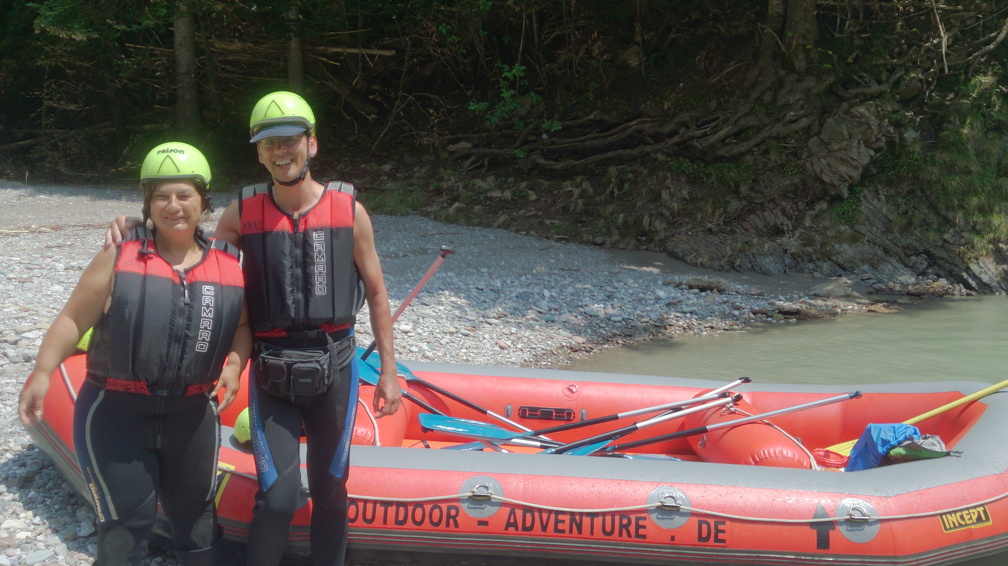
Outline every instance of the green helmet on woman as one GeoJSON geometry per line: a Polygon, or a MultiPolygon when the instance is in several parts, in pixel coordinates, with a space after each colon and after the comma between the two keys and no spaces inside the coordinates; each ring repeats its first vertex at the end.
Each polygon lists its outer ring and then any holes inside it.
{"type": "Polygon", "coordinates": [[[203,154],[196,148],[188,144],[180,142],[168,142],[159,145],[150,150],[143,162],[140,173],[141,182],[181,179],[192,179],[205,190],[209,190],[211,175],[209,164],[203,154]]]}
{"type": "Polygon", "coordinates": [[[250,121],[250,144],[268,137],[280,137],[296,135],[304,133],[310,135],[315,133],[315,116],[307,102],[300,95],[286,91],[278,91],[266,95],[257,102],[251,114],[250,121]]]}

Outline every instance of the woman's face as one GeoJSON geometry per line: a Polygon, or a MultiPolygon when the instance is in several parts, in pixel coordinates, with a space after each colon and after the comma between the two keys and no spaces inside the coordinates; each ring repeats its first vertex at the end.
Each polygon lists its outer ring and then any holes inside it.
{"type": "Polygon", "coordinates": [[[195,232],[200,218],[204,210],[204,201],[200,193],[190,181],[181,180],[177,181],[161,181],[151,191],[149,203],[150,217],[156,229],[163,231],[182,231],[195,232]]]}

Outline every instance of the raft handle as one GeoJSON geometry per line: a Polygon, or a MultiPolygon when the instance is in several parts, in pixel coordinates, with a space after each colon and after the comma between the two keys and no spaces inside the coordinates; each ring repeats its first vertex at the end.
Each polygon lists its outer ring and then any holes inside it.
{"type": "Polygon", "coordinates": [[[863,507],[858,505],[854,505],[849,509],[845,520],[850,522],[865,523],[869,522],[873,519],[868,512],[863,507]],[[856,511],[858,514],[854,515],[856,511]]]}
{"type": "Polygon", "coordinates": [[[662,495],[657,505],[657,508],[666,511],[678,512],[681,509],[682,505],[675,494],[667,493],[662,495]]]}
{"type": "Polygon", "coordinates": [[[473,486],[468,495],[472,499],[480,501],[488,501],[492,499],[493,493],[491,486],[487,484],[478,484],[473,486]]]}

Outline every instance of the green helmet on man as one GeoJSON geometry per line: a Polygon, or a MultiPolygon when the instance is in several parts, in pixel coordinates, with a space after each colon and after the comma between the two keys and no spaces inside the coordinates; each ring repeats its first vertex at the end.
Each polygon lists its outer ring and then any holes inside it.
{"type": "Polygon", "coordinates": [[[302,97],[295,93],[287,91],[276,91],[261,98],[253,108],[250,118],[250,144],[268,137],[280,137],[296,135],[304,133],[311,135],[315,132],[315,116],[309,105],[302,97]]]}
{"type": "Polygon", "coordinates": [[[211,171],[207,160],[199,150],[188,144],[180,142],[168,142],[159,145],[150,150],[143,162],[140,173],[141,182],[183,179],[192,179],[205,190],[209,190],[211,178],[211,171]]]}

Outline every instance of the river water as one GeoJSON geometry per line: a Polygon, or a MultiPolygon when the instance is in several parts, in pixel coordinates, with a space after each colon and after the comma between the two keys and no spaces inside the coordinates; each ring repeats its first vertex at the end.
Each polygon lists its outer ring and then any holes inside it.
{"type": "Polygon", "coordinates": [[[831,319],[790,323],[771,323],[743,331],[649,342],[629,347],[604,350],[570,366],[575,369],[712,379],[730,381],[743,375],[762,382],[788,383],[855,384],[897,382],[962,380],[995,383],[1008,379],[1008,296],[945,299],[926,301],[895,314],[864,313],[831,319]]]}
{"type": "MultiPolygon", "coordinates": [[[[741,376],[749,376],[754,382],[844,384],[926,381],[978,381],[977,389],[1008,379],[1008,296],[927,300],[895,314],[861,314],[834,319],[766,325],[744,331],[708,336],[685,337],[602,351],[571,365],[570,369],[662,375],[730,381],[741,376]]],[[[960,563],[969,566],[991,566],[1008,564],[1008,552],[999,555],[960,563]]]]}

